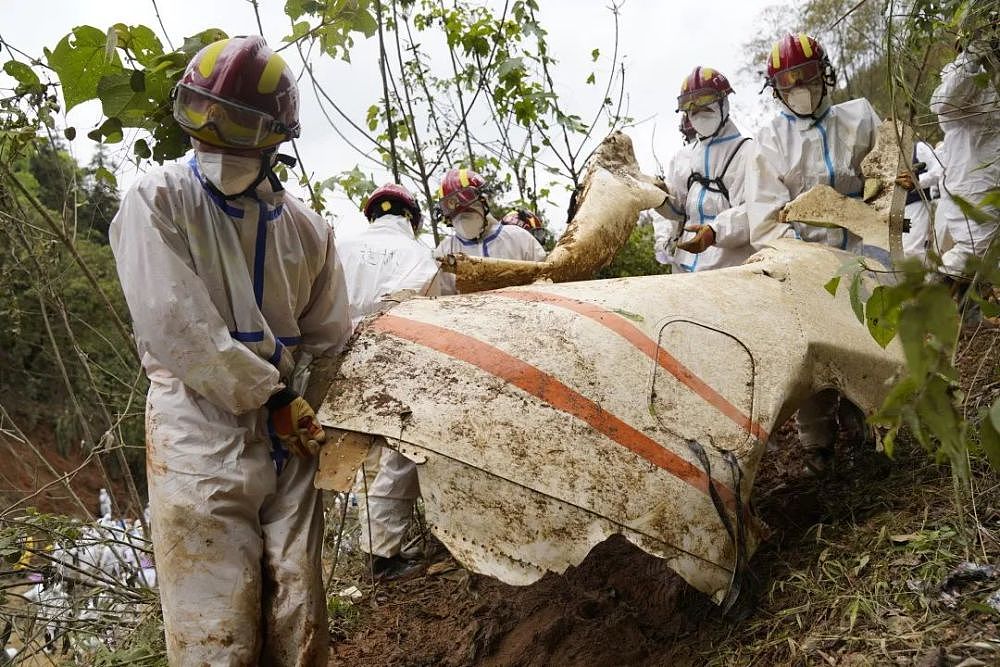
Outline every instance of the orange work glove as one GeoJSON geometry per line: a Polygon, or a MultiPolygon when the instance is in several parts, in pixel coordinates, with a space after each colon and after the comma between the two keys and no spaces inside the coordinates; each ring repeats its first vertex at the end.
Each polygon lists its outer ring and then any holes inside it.
{"type": "Polygon", "coordinates": [[[319,447],[326,439],[325,431],[318,421],[313,409],[304,399],[291,389],[284,388],[271,396],[265,405],[269,412],[270,422],[276,436],[285,447],[296,457],[310,457],[318,453],[319,447]]]}
{"type": "Polygon", "coordinates": [[[691,239],[685,242],[677,244],[677,248],[692,253],[697,254],[702,252],[715,244],[715,232],[710,226],[695,224],[684,227],[687,232],[695,232],[695,236],[691,239]]]}

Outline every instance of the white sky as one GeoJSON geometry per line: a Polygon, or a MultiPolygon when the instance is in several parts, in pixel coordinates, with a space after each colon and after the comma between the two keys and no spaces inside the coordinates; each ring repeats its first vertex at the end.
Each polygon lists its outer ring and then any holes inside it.
{"type": "MultiPolygon", "coordinates": [[[[649,173],[656,173],[656,157],[664,168],[680,144],[675,99],[684,76],[698,63],[724,71],[735,87],[733,119],[747,132],[754,130],[766,112],[758,93],[761,81],[743,79],[739,73],[746,63],[740,46],[753,35],[760,10],[778,0],[714,0],[710,9],[696,2],[667,2],[660,0],[626,0],[620,11],[619,50],[625,62],[628,114],[641,123],[627,130],[633,140],[640,166],[649,173]]],[[[549,50],[559,63],[553,73],[562,106],[589,121],[604,91],[601,65],[607,66],[613,49],[613,19],[606,0],[540,0],[540,22],[548,32],[549,50]],[[583,84],[594,67],[590,55],[593,48],[600,49],[596,87],[583,84]]],[[[166,45],[150,0],[48,0],[37,4],[20,0],[0,0],[0,37],[22,51],[41,58],[44,47],[52,48],[75,26],[87,24],[103,30],[116,22],[150,25],[166,45]]],[[[382,92],[377,63],[377,42],[375,38],[355,42],[351,64],[314,57],[314,68],[330,95],[361,126],[368,107],[377,102],[382,92]]],[[[321,180],[359,165],[380,184],[392,178],[342,143],[323,116],[309,85],[301,86],[303,133],[298,145],[304,166],[321,180]]],[[[176,48],[186,36],[210,27],[219,27],[231,35],[258,33],[251,4],[246,0],[159,0],[158,7],[163,24],[176,48]]],[[[95,102],[75,107],[64,121],[79,131],[71,149],[80,161],[88,161],[95,145],[85,135],[100,122],[100,106],[95,102]]],[[[265,39],[274,47],[291,31],[280,0],[259,0],[265,39]]],[[[341,193],[328,198],[331,219],[341,235],[362,228],[363,218],[341,193]]],[[[558,229],[569,195],[560,191],[553,194],[555,205],[545,211],[558,229]]],[[[124,188],[136,177],[135,166],[125,162],[118,172],[119,185],[124,188]]],[[[295,51],[290,48],[283,53],[298,72],[295,51]]],[[[130,154],[130,146],[111,146],[112,153],[130,154]]],[[[0,85],[7,87],[10,81],[0,73],[0,85]]],[[[10,53],[0,52],[0,62],[8,60],[10,53]]],[[[499,8],[503,3],[492,0],[488,3],[499,8]]]]}

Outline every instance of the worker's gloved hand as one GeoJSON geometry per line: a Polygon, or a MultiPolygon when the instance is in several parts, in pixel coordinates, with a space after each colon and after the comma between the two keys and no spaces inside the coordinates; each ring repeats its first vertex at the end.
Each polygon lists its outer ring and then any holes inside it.
{"type": "Polygon", "coordinates": [[[898,185],[909,191],[915,189],[915,184],[911,172],[907,171],[901,171],[897,176],[895,180],[896,185],[898,185]]]}
{"type": "Polygon", "coordinates": [[[697,254],[702,252],[715,244],[715,232],[710,226],[697,224],[684,227],[686,232],[694,232],[695,236],[691,239],[677,244],[677,248],[692,253],[697,254]]]}
{"type": "Polygon", "coordinates": [[[271,396],[265,404],[269,412],[270,421],[275,434],[283,445],[294,455],[300,457],[314,456],[318,451],[320,446],[326,439],[325,431],[319,423],[313,409],[304,399],[291,389],[284,388],[271,396]]]}

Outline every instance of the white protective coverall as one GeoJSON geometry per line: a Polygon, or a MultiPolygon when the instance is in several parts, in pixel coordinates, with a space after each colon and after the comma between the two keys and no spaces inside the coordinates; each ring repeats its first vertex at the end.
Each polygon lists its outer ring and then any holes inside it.
{"type": "Polygon", "coordinates": [[[935,113],[944,132],[944,175],[941,197],[936,213],[937,229],[950,237],[954,245],[942,255],[942,272],[960,277],[970,256],[982,256],[998,233],[996,210],[990,210],[991,220],[981,223],[965,217],[951,195],[956,195],[978,207],[989,190],[1000,186],[1000,100],[994,83],[987,82],[985,86],[976,85],[975,77],[985,72],[976,57],[967,50],[943,69],[940,84],[931,97],[930,109],[935,113]]]}
{"type": "MultiPolygon", "coordinates": [[[[530,232],[516,225],[502,225],[491,215],[487,215],[486,230],[478,240],[467,240],[452,234],[442,239],[434,252],[434,257],[443,257],[449,254],[463,253],[470,256],[475,256],[527,261],[543,261],[547,253],[530,232]]],[[[442,294],[456,294],[454,274],[443,274],[442,279],[442,294]]]]}
{"type": "MultiPolygon", "coordinates": [[[[676,208],[670,208],[673,200],[668,196],[661,206],[653,210],[657,217],[653,220],[655,260],[661,264],[672,265],[674,273],[681,270],[676,254],[676,245],[686,221],[684,207],[676,208]]],[[[683,145],[674,155],[670,162],[667,172],[664,176],[664,180],[667,185],[682,180],[686,181],[690,172],[691,153],[694,143],[683,145]]]]}
{"type": "Polygon", "coordinates": [[[675,251],[676,264],[683,271],[692,272],[741,265],[753,252],[749,244],[749,229],[744,205],[744,165],[750,152],[749,138],[743,136],[731,119],[727,119],[721,130],[714,137],[697,139],[681,159],[682,164],[672,168],[667,186],[670,193],[667,203],[656,210],[663,215],[680,223],[680,242],[692,240],[696,233],[683,231],[683,225],[709,225],[715,233],[715,244],[696,254],[679,249],[675,251]],[[692,175],[700,176],[700,180],[693,180],[692,175]]]}
{"type": "Polygon", "coordinates": [[[404,289],[414,290],[420,296],[440,296],[439,270],[431,249],[416,239],[411,224],[404,216],[384,215],[375,220],[359,235],[339,239],[337,245],[338,254],[343,268],[348,292],[352,323],[355,327],[365,316],[380,311],[384,303],[384,297],[404,289]]]}
{"type": "Polygon", "coordinates": [[[905,256],[923,259],[926,254],[926,246],[929,234],[934,227],[932,223],[934,212],[934,199],[938,197],[938,186],[943,169],[938,157],[930,145],[922,141],[917,141],[914,145],[915,162],[925,163],[925,170],[917,176],[919,180],[914,190],[907,193],[907,197],[904,216],[909,222],[909,231],[904,232],[902,236],[903,251],[905,256]]]}
{"type": "Polygon", "coordinates": [[[321,577],[322,504],[314,485],[315,459],[289,458],[277,472],[284,451],[269,440],[265,401],[284,385],[302,352],[318,357],[337,353],[351,333],[345,286],[330,226],[296,199],[262,184],[254,196],[227,200],[211,194],[194,160],[146,173],[126,194],[109,233],[144,369],[150,380],[146,411],[147,469],[158,580],[163,603],[168,659],[172,665],[325,665],[328,648],[326,607],[321,577]]]}
{"type": "MultiPolygon", "coordinates": [[[[351,305],[352,321],[355,326],[366,316],[381,310],[384,296],[407,288],[425,296],[439,296],[441,288],[438,267],[432,256],[432,250],[416,239],[408,219],[396,215],[382,215],[359,235],[338,242],[338,250],[344,270],[351,305]]],[[[365,480],[357,485],[361,548],[377,556],[388,557],[399,555],[409,523],[413,503],[419,494],[417,470],[413,462],[389,448],[373,448],[364,467],[365,480]],[[364,493],[367,486],[367,500],[364,493]]]]}
{"type": "Polygon", "coordinates": [[[750,241],[755,249],[760,249],[773,239],[787,236],[825,244],[858,253],[862,251],[860,238],[844,230],[778,222],[778,214],[788,202],[817,184],[825,184],[848,196],[860,197],[863,192],[861,161],[873,147],[880,120],[868,100],[861,98],[830,106],[826,95],[817,114],[818,120],[799,118],[783,107],[777,116],[759,130],[746,166],[745,199],[750,231],[750,241]]]}
{"type": "MultiPolygon", "coordinates": [[[[861,161],[873,148],[880,120],[868,100],[861,98],[831,106],[825,95],[817,114],[818,120],[799,118],[783,107],[777,116],[759,130],[747,163],[745,197],[752,245],[758,250],[774,239],[786,236],[800,238],[805,241],[822,243],[860,254],[863,250],[860,238],[844,230],[778,222],[778,215],[785,204],[817,184],[828,184],[842,194],[860,197],[863,192],[861,161]]],[[[838,393],[825,389],[802,402],[797,415],[799,437],[804,449],[819,452],[831,448],[837,440],[840,407],[838,393]]]]}

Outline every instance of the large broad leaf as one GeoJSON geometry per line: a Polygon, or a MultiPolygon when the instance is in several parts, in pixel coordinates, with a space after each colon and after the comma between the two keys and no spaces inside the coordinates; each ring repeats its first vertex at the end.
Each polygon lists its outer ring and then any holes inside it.
{"type": "Polygon", "coordinates": [[[45,50],[46,59],[59,78],[67,110],[83,102],[96,97],[98,83],[104,77],[122,70],[120,59],[114,49],[108,54],[106,33],[91,26],[79,26],[61,40],[53,51],[45,50]]]}
{"type": "Polygon", "coordinates": [[[996,472],[1000,472],[1000,399],[998,399],[989,411],[987,415],[980,423],[980,441],[983,449],[991,465],[996,472]]]}
{"type": "Polygon", "coordinates": [[[112,26],[117,36],[117,46],[126,50],[138,62],[145,67],[149,67],[157,57],[163,54],[162,44],[151,29],[145,25],[127,26],[121,22],[112,26]]]}
{"type": "Polygon", "coordinates": [[[885,348],[895,335],[897,330],[900,313],[900,306],[903,296],[900,290],[887,286],[877,286],[873,291],[866,304],[866,320],[869,331],[872,336],[881,347],[885,348]]]}
{"type": "Polygon", "coordinates": [[[96,93],[102,104],[102,109],[106,117],[118,117],[125,126],[146,126],[145,120],[153,107],[150,103],[145,88],[145,76],[143,72],[135,70],[123,70],[102,77],[97,86],[96,93]]]}
{"type": "Polygon", "coordinates": [[[11,60],[3,64],[3,71],[18,81],[19,88],[29,91],[39,91],[42,87],[39,79],[37,75],[29,66],[24,63],[11,60]]]}

